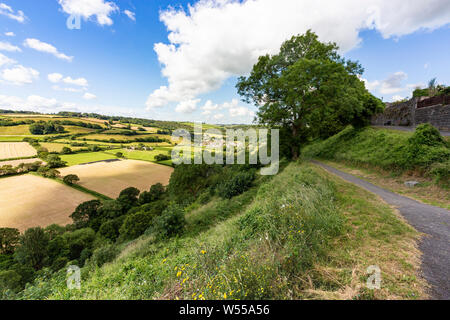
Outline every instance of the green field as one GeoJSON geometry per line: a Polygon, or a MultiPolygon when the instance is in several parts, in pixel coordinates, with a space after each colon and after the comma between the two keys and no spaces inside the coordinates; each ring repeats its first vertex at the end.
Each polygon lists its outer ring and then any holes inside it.
{"type": "Polygon", "coordinates": [[[0,135],[31,135],[30,131],[29,130],[29,125],[20,125],[18,126],[0,126],[0,135]]]}
{"type": "Polygon", "coordinates": [[[64,146],[69,148],[73,151],[77,151],[83,148],[87,148],[87,146],[85,147],[74,147],[69,144],[57,143],[47,143],[41,142],[40,145],[45,148],[50,152],[61,152],[64,146]]]}
{"type": "MultiPolygon", "coordinates": [[[[169,151],[173,150],[172,149],[171,147],[154,147],[156,148],[152,151],[142,151],[136,150],[136,151],[125,149],[109,150],[104,152],[109,154],[114,155],[118,152],[122,152],[127,159],[140,160],[145,161],[156,162],[155,157],[156,156],[160,154],[169,155],[170,157],[169,151]]],[[[169,161],[165,161],[159,162],[162,164],[170,165],[171,164],[171,160],[167,160],[169,161]]]]}
{"type": "Polygon", "coordinates": [[[61,158],[64,161],[66,161],[68,166],[72,166],[80,164],[106,160],[113,159],[117,159],[117,157],[113,154],[115,153],[109,154],[102,152],[88,152],[86,153],[82,153],[67,155],[62,155],[61,158]]]}

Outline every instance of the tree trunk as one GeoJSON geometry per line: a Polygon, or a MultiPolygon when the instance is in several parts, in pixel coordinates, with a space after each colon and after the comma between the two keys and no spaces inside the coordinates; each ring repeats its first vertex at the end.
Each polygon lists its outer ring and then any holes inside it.
{"type": "MultiPolygon", "coordinates": [[[[292,143],[291,146],[291,150],[292,158],[293,160],[297,160],[299,156],[299,148],[297,144],[296,143],[292,143]]],[[[294,123],[292,124],[292,128],[293,142],[298,140],[298,128],[296,124],[294,123]]]]}

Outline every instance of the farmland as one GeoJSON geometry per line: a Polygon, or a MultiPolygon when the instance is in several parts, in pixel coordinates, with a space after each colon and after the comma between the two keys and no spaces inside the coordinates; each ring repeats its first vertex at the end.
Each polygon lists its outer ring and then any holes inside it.
{"type": "Polygon", "coordinates": [[[77,175],[80,179],[79,185],[83,187],[105,195],[112,198],[116,198],[122,190],[128,187],[135,187],[142,191],[147,190],[154,184],[159,183],[166,185],[168,184],[173,168],[146,162],[131,160],[122,160],[124,161],[102,162],[65,168],[59,170],[63,176],[71,174],[77,175]]]}
{"type": "Polygon", "coordinates": [[[82,153],[67,155],[62,155],[61,158],[64,161],[66,161],[68,166],[72,166],[87,163],[93,162],[113,159],[117,159],[117,157],[113,154],[109,154],[101,152],[89,152],[87,153],[82,153]]]}
{"type": "Polygon", "coordinates": [[[114,154],[118,152],[119,152],[123,153],[124,157],[128,159],[140,160],[147,161],[156,162],[155,157],[160,154],[169,155],[172,148],[170,147],[155,147],[154,150],[150,151],[131,150],[127,149],[111,150],[105,152],[112,155],[114,154]]]}
{"type": "Polygon", "coordinates": [[[61,152],[64,147],[67,147],[74,151],[76,151],[81,149],[84,147],[74,147],[69,144],[59,143],[40,143],[41,146],[45,148],[50,152],[61,152]]]}
{"type": "Polygon", "coordinates": [[[31,157],[36,155],[36,150],[27,143],[25,142],[13,142],[9,143],[0,143],[0,159],[11,159],[23,157],[31,157]]]}
{"type": "Polygon", "coordinates": [[[70,215],[80,203],[91,200],[93,197],[52,180],[32,175],[23,175],[4,179],[0,179],[0,226],[16,228],[23,231],[31,227],[40,226],[44,227],[53,224],[65,225],[71,222],[70,215]]]}
{"type": "Polygon", "coordinates": [[[3,166],[7,165],[11,165],[11,166],[15,167],[21,164],[22,163],[31,163],[38,162],[38,161],[42,162],[42,160],[38,158],[33,158],[29,159],[14,160],[6,161],[0,161],[0,167],[3,166]]]}

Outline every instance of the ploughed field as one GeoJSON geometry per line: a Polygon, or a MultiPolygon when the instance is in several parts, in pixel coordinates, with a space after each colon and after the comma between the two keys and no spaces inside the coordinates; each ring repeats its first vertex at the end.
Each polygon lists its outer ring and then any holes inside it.
{"type": "Polygon", "coordinates": [[[82,192],[50,179],[46,179],[35,175],[28,174],[24,175],[11,177],[0,179],[0,227],[6,227],[17,228],[22,232],[31,227],[39,226],[44,227],[53,224],[65,225],[72,222],[70,216],[80,203],[94,199],[91,195],[82,192]]]}
{"type": "Polygon", "coordinates": [[[37,153],[35,149],[32,146],[25,142],[1,142],[0,145],[0,159],[10,159],[24,157],[28,157],[35,156],[37,153]]]}
{"type": "Polygon", "coordinates": [[[94,191],[112,198],[117,198],[122,190],[132,186],[142,191],[149,190],[151,186],[157,183],[168,184],[173,168],[148,162],[132,160],[117,160],[105,161],[94,163],[84,164],[58,169],[62,176],[73,174],[77,175],[80,179],[78,185],[94,191]]]}

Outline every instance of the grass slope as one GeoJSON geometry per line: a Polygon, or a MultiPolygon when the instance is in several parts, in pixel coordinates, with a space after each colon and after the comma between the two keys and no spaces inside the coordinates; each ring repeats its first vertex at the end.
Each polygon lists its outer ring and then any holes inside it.
{"type": "Polygon", "coordinates": [[[276,178],[263,178],[261,186],[229,200],[215,199],[202,207],[191,206],[186,215],[188,223],[185,234],[181,237],[167,241],[155,241],[153,237],[145,236],[122,247],[122,252],[116,260],[99,268],[89,264],[83,269],[81,290],[67,290],[64,269],[49,280],[44,277],[22,293],[22,298],[29,299],[289,299],[379,299],[424,298],[425,285],[417,276],[420,255],[414,244],[419,234],[394,214],[393,210],[372,194],[344,182],[313,165],[291,163],[276,178]],[[365,288],[366,268],[372,265],[378,265],[382,272],[382,289],[373,291],[365,288]]]}
{"type": "Polygon", "coordinates": [[[409,140],[414,137],[413,133],[381,129],[368,127],[361,130],[357,130],[349,127],[338,134],[324,141],[315,142],[303,148],[302,153],[304,158],[315,158],[331,160],[348,163],[353,165],[374,167],[388,170],[394,174],[401,174],[406,172],[412,175],[426,176],[444,180],[444,185],[448,183],[447,179],[450,171],[450,147],[448,142],[444,142],[439,145],[411,144],[409,140]]]}

